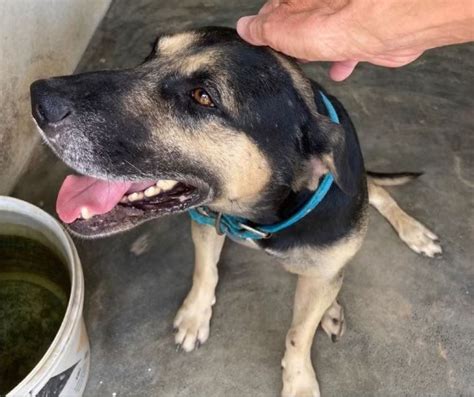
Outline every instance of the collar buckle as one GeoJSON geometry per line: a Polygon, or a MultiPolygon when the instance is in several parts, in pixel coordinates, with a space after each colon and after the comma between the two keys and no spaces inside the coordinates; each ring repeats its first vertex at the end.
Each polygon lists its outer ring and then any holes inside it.
{"type": "Polygon", "coordinates": [[[241,228],[253,233],[257,235],[263,239],[269,239],[272,235],[272,233],[264,232],[262,231],[247,225],[243,223],[239,223],[239,225],[241,228]]]}

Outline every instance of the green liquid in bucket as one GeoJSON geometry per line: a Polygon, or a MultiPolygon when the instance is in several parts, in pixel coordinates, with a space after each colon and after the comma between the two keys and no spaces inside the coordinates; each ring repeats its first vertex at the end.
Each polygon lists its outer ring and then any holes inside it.
{"type": "Polygon", "coordinates": [[[58,331],[63,320],[67,307],[70,285],[68,270],[58,256],[49,248],[33,239],[18,236],[0,235],[0,395],[6,394],[22,381],[40,360],[50,346],[58,331]]]}

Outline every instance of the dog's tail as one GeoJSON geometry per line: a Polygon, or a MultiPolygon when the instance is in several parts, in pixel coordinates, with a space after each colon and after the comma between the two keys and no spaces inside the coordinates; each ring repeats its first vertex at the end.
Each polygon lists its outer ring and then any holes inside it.
{"type": "Polygon", "coordinates": [[[378,172],[366,171],[367,176],[371,179],[374,184],[380,186],[396,186],[405,184],[417,178],[423,174],[422,172],[410,172],[388,173],[382,173],[378,172]]]}

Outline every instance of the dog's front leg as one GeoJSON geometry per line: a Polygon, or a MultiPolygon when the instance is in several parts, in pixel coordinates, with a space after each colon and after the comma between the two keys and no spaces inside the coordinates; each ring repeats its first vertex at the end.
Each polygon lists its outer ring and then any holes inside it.
{"type": "Polygon", "coordinates": [[[282,397],[320,397],[319,387],[311,360],[311,348],[315,332],[324,314],[334,301],[342,285],[342,272],[330,280],[322,275],[312,276],[299,275],[296,290],[292,325],[286,336],[286,350],[282,361],[283,381],[282,397]]]}
{"type": "Polygon", "coordinates": [[[215,290],[218,280],[218,276],[217,265],[223,245],[226,236],[219,236],[213,227],[198,224],[192,221],[192,237],[195,249],[195,264],[192,288],[185,299],[174,320],[174,326],[176,331],[175,342],[178,346],[187,352],[191,351],[205,342],[208,338],[210,321],[212,313],[212,306],[215,302],[215,290]]]}

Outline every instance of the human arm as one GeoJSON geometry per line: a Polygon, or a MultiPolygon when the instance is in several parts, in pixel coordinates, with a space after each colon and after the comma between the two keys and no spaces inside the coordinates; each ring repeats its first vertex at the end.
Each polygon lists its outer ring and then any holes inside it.
{"type": "Polygon", "coordinates": [[[474,40],[474,0],[300,0],[269,0],[262,8],[258,15],[241,18],[236,26],[241,37],[255,45],[266,45],[296,58],[309,61],[334,61],[330,74],[334,80],[342,80],[349,76],[358,62],[369,62],[373,64],[391,67],[404,66],[417,58],[427,49],[474,40]]]}

